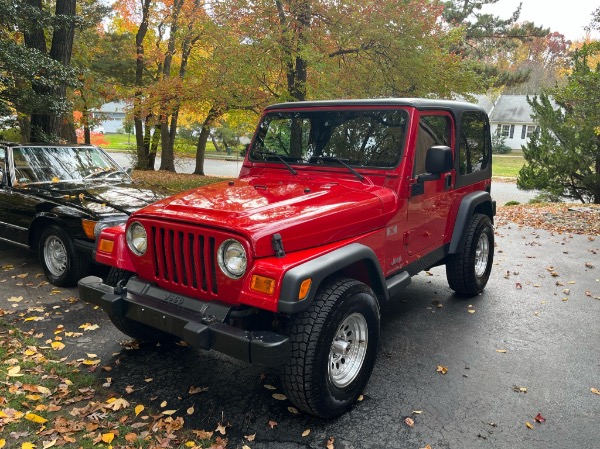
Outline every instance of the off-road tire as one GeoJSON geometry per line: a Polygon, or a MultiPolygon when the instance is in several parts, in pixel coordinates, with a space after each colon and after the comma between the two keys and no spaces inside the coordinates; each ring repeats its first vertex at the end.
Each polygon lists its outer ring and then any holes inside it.
{"type": "Polygon", "coordinates": [[[129,278],[135,274],[135,273],[123,269],[112,267],[111,268],[104,281],[104,284],[115,287],[120,281],[124,281],[123,284],[125,284],[129,278]]]}
{"type": "Polygon", "coordinates": [[[77,281],[89,273],[91,264],[89,259],[83,254],[76,250],[72,239],[64,229],[56,225],[51,225],[44,229],[41,233],[38,240],[38,253],[40,262],[44,272],[52,284],[61,287],[70,287],[76,285],[77,281]]]}
{"type": "Polygon", "coordinates": [[[449,256],[446,263],[446,274],[449,285],[457,294],[467,296],[474,296],[482,292],[488,282],[493,263],[494,249],[494,234],[492,222],[488,216],[483,214],[474,214],[467,228],[465,241],[460,253],[449,256]]]}
{"type": "Polygon", "coordinates": [[[299,408],[308,413],[324,418],[338,417],[352,407],[367,384],[375,362],[379,342],[380,322],[380,311],[378,302],[372,290],[364,283],[351,279],[336,279],[321,288],[314,301],[307,310],[292,317],[286,329],[291,343],[291,358],[282,368],[281,377],[282,384],[288,398],[299,408]],[[362,330],[357,342],[351,338],[343,339],[342,343],[348,350],[348,361],[334,351],[334,340],[340,340],[340,335],[345,333],[352,338],[354,333],[350,334],[348,329],[362,330]],[[357,322],[362,329],[355,327],[357,322]],[[344,328],[339,326],[348,323],[344,328]]]}

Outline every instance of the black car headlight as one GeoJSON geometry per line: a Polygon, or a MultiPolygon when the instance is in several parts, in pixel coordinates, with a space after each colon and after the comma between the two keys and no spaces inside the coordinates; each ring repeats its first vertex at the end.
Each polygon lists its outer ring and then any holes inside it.
{"type": "Polygon", "coordinates": [[[97,222],[95,226],[94,227],[94,234],[95,238],[98,238],[103,230],[110,227],[116,226],[120,224],[125,223],[127,219],[125,216],[124,218],[117,220],[109,220],[101,221],[97,222]]]}
{"type": "Polygon", "coordinates": [[[220,246],[219,245],[217,258],[219,267],[225,275],[233,279],[237,279],[244,275],[247,267],[247,261],[246,252],[242,244],[236,240],[232,239],[225,240],[220,246]]]}
{"type": "Polygon", "coordinates": [[[129,226],[126,232],[126,238],[128,246],[132,252],[138,256],[142,256],[146,252],[147,248],[147,234],[143,226],[139,222],[133,221],[129,226]]]}

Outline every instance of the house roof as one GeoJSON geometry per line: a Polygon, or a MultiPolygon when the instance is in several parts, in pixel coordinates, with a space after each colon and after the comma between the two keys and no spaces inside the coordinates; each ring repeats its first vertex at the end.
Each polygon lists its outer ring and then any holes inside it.
{"type": "Polygon", "coordinates": [[[527,95],[501,95],[498,99],[490,114],[490,121],[498,123],[534,123],[531,116],[533,111],[527,100],[527,95]]]}

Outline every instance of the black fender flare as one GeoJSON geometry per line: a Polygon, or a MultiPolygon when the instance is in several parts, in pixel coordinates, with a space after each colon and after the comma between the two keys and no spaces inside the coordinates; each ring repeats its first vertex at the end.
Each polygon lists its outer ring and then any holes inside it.
{"type": "Polygon", "coordinates": [[[355,263],[365,261],[369,271],[369,277],[372,282],[370,286],[378,296],[383,296],[387,301],[388,292],[379,261],[373,250],[367,246],[359,243],[352,243],[301,264],[291,269],[284,274],[278,302],[278,312],[285,313],[297,313],[309,307],[313,302],[319,287],[326,278],[355,263]],[[302,300],[297,299],[301,284],[306,278],[311,278],[312,282],[306,298],[302,300]]]}
{"type": "Polygon", "coordinates": [[[462,200],[455,221],[453,233],[448,252],[448,254],[454,254],[459,253],[464,244],[465,236],[465,232],[476,209],[481,205],[488,204],[487,212],[492,220],[496,210],[496,206],[495,201],[493,201],[489,192],[485,191],[478,191],[466,195],[462,200]]]}

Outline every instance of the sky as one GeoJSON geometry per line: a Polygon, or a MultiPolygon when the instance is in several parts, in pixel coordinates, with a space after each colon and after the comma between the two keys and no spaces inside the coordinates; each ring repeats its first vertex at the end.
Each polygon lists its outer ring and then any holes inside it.
{"type": "MultiPolygon", "coordinates": [[[[568,40],[579,40],[584,38],[586,34],[584,27],[590,24],[592,17],[592,12],[600,6],[600,0],[569,0],[565,2],[561,2],[550,0],[522,0],[522,5],[520,21],[530,21],[534,23],[551,29],[552,32],[556,31],[565,35],[568,40]]],[[[485,6],[484,12],[491,12],[503,18],[508,18],[517,7],[520,2],[519,0],[498,0],[497,4],[485,6]]],[[[600,38],[600,33],[596,32],[591,36],[596,39],[600,38]]]]}

